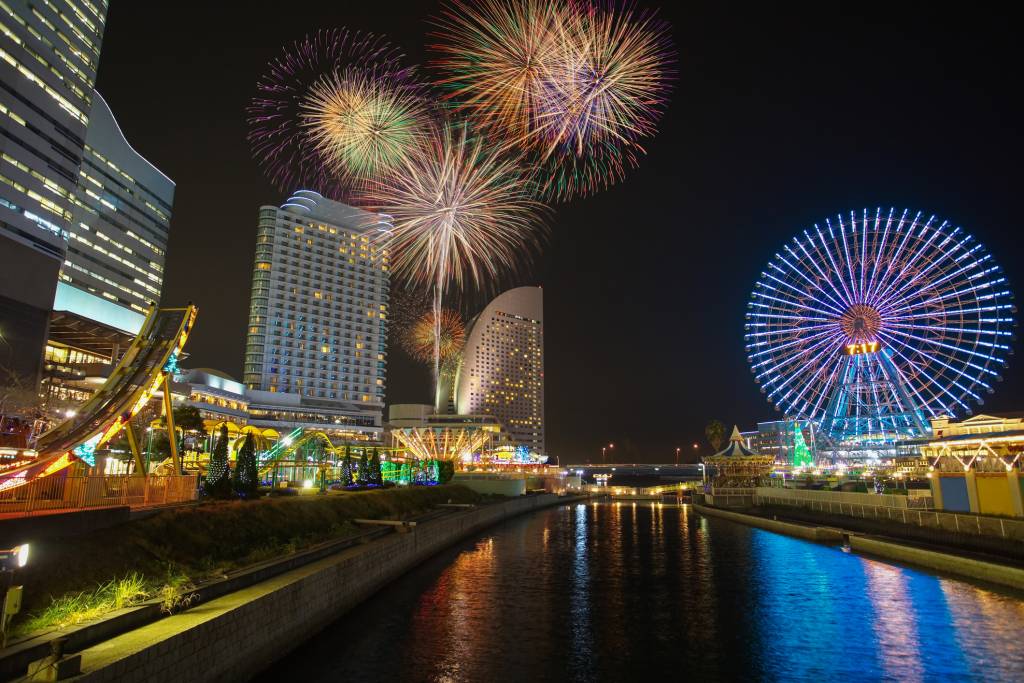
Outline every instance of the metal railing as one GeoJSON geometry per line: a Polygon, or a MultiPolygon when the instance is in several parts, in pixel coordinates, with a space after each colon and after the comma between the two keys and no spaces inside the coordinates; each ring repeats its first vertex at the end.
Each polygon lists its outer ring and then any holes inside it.
{"type": "Polygon", "coordinates": [[[38,479],[19,486],[0,491],[0,515],[24,516],[54,512],[113,506],[129,506],[133,508],[144,508],[187,502],[197,499],[197,475],[169,476],[151,476],[147,477],[120,475],[116,476],[89,476],[73,477],[51,476],[38,479]]]}
{"type": "Polygon", "coordinates": [[[758,487],[755,495],[759,498],[766,498],[783,499],[797,503],[842,504],[866,507],[909,508],[930,508],[932,501],[930,495],[911,496],[905,495],[860,493],[856,492],[822,491],[795,489],[758,487]]]}

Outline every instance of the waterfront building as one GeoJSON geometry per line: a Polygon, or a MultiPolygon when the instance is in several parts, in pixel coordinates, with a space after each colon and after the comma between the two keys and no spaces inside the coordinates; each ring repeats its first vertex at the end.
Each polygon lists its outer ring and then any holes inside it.
{"type": "Polygon", "coordinates": [[[980,414],[958,421],[945,416],[931,419],[932,437],[919,443],[921,458],[926,460],[935,508],[942,510],[1003,516],[1024,517],[1024,497],[1022,487],[1021,460],[1024,455],[1024,413],[1004,415],[980,414]]]}
{"type": "Polygon", "coordinates": [[[65,399],[82,400],[105,377],[141,327],[151,303],[160,301],[175,188],[174,182],[132,148],[124,136],[104,98],[94,92],[74,200],[65,256],[56,286],[44,367],[51,393],[65,399]]]}
{"type": "Polygon", "coordinates": [[[297,394],[250,389],[224,373],[206,368],[180,370],[175,374],[172,389],[175,404],[197,407],[203,418],[208,432],[212,433],[222,424],[227,424],[232,436],[248,427],[256,428],[261,435],[271,441],[299,430],[322,432],[334,443],[361,442],[381,443],[383,436],[383,429],[379,417],[371,411],[354,411],[344,403],[310,402],[297,394]]]}
{"type": "Polygon", "coordinates": [[[455,404],[458,415],[492,415],[503,425],[514,445],[523,447],[536,454],[545,454],[544,421],[543,295],[540,287],[520,287],[505,292],[493,300],[468,326],[462,361],[455,382],[455,404]]]}
{"type": "Polygon", "coordinates": [[[107,0],[81,0],[64,6],[20,0],[8,0],[0,6],[0,144],[0,284],[0,337],[6,345],[19,351],[4,360],[10,370],[33,382],[38,381],[52,304],[73,223],[76,197],[107,11],[107,0]]]}
{"type": "Polygon", "coordinates": [[[386,341],[389,288],[388,250],[375,239],[390,227],[385,218],[325,198],[313,191],[299,190],[280,207],[266,206],[260,208],[243,381],[251,398],[250,411],[265,411],[265,416],[287,422],[289,418],[272,406],[286,406],[283,412],[346,415],[355,424],[372,423],[380,429],[385,393],[387,345],[386,341]]]}

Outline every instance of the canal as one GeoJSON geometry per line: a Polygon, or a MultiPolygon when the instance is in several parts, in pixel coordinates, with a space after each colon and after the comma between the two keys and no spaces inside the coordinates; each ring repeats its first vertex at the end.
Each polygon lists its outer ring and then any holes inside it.
{"type": "Polygon", "coordinates": [[[440,555],[399,580],[264,673],[264,680],[433,681],[621,681],[694,676],[714,680],[1024,680],[1024,600],[1018,596],[894,565],[723,520],[703,518],[688,506],[622,502],[574,504],[519,517],[440,555]]]}

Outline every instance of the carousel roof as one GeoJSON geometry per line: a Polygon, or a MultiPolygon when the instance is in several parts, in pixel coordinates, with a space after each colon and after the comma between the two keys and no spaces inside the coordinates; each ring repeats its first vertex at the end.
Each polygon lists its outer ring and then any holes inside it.
{"type": "Polygon", "coordinates": [[[710,457],[716,458],[741,457],[757,457],[759,454],[747,448],[743,444],[743,438],[740,433],[737,426],[735,426],[730,437],[728,446],[723,450],[710,457]]]}

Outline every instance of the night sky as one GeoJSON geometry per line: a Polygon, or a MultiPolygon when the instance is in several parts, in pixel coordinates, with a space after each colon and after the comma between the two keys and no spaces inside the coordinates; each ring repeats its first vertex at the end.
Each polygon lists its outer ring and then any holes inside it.
{"type": "MultiPolygon", "coordinates": [[[[743,326],[748,295],[770,256],[798,231],[838,212],[893,205],[934,213],[966,228],[993,251],[1014,288],[1024,283],[1017,197],[1021,180],[1022,139],[1016,98],[1021,66],[1016,28],[992,8],[962,3],[947,11],[937,3],[756,3],[662,3],[660,14],[671,22],[680,57],[679,75],[669,110],[641,165],[615,188],[556,208],[545,254],[522,284],[541,284],[545,292],[547,448],[565,463],[599,458],[602,443],[616,442],[615,460],[669,461],[678,445],[689,458],[709,418],[746,428],[778,415],[759,392],[744,357],[743,326]]],[[[217,368],[241,379],[258,206],[283,201],[249,155],[243,110],[265,65],[284,45],[318,28],[344,27],[386,34],[416,63],[422,63],[428,22],[437,2],[134,2],[115,0],[110,10],[97,83],[132,146],[177,182],[163,304],[197,303],[201,313],[190,341],[188,366],[217,368]]],[[[388,402],[429,402],[430,372],[409,360],[392,343],[388,377],[388,402]]],[[[986,411],[1024,410],[1024,370],[1014,357],[986,411]]]]}

